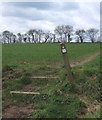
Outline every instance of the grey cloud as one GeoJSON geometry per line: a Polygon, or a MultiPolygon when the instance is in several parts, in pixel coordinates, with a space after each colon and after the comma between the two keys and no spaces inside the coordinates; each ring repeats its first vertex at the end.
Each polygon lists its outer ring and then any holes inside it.
{"type": "Polygon", "coordinates": [[[71,12],[67,13],[67,14],[64,12],[69,11],[74,9],[78,9],[79,7],[78,8],[78,3],[70,3],[72,2],[68,3],[69,2],[65,3],[60,3],[56,2],[48,3],[50,2],[44,3],[46,2],[42,3],[38,2],[28,3],[30,4],[26,3],[21,3],[23,2],[19,3],[4,3],[3,9],[2,10],[2,14],[3,16],[12,17],[16,17],[24,19],[35,20],[46,20],[53,21],[53,22],[59,19],[57,18],[59,18],[61,22],[61,19],[63,23],[63,19],[65,19],[60,17],[64,15],[64,14],[66,15],[68,14],[69,17],[70,13],[71,12]],[[46,4],[47,6],[48,4],[47,8],[49,6],[53,6],[53,10],[48,10],[50,9],[45,10],[45,9],[43,10],[42,11],[40,6],[41,6],[44,5],[46,9],[46,4]],[[35,5],[35,7],[30,7],[34,5],[35,5]],[[40,8],[40,9],[37,9],[37,7],[40,8]],[[20,5],[20,7],[16,7],[18,6],[20,5]],[[24,9],[25,4],[26,6],[24,9]],[[54,9],[55,7],[55,11],[54,9]]]}
{"type": "Polygon", "coordinates": [[[5,17],[16,17],[22,19],[36,20],[43,20],[44,18],[42,14],[42,12],[32,8],[28,8],[24,9],[20,8],[15,8],[14,6],[9,9],[9,7],[6,7],[6,10],[5,7],[2,9],[2,15],[5,17]]]}
{"type": "Polygon", "coordinates": [[[78,10],[80,7],[78,3],[76,2],[77,3],[73,2],[64,2],[62,6],[63,6],[62,9],[67,10],[78,10]]]}
{"type": "Polygon", "coordinates": [[[45,9],[50,9],[52,7],[50,2],[7,2],[9,3],[4,3],[5,6],[9,6],[10,7],[14,6],[15,7],[19,7],[24,9],[25,7],[25,9],[27,8],[31,8],[42,9],[40,10],[44,9],[47,10],[45,9]]]}
{"type": "MultiPolygon", "coordinates": [[[[14,3],[9,2],[11,3],[3,3],[3,7],[2,12],[3,18],[5,18],[5,20],[1,22],[3,23],[1,24],[5,24],[4,26],[6,27],[6,24],[9,21],[9,24],[7,24],[8,27],[7,28],[13,28],[14,25],[15,27],[15,31],[17,31],[19,25],[25,28],[23,29],[22,27],[22,31],[25,29],[28,28],[32,28],[33,25],[39,28],[40,27],[42,26],[43,29],[50,29],[51,26],[54,26],[62,24],[68,24],[74,26],[72,27],[84,28],[88,26],[92,26],[98,27],[99,21],[97,18],[99,17],[99,5],[97,5],[98,3],[93,4],[93,3],[88,4],[90,3],[85,4],[73,2],[48,2],[44,3],[40,2],[34,3],[36,2],[30,3],[22,3],[24,2],[17,3],[18,2],[14,3]],[[10,24],[11,21],[12,24],[10,24]],[[14,18],[16,19],[13,19],[14,18]]],[[[51,29],[52,30],[54,27],[51,28],[51,29]]]]}
{"type": "Polygon", "coordinates": [[[79,9],[79,7],[78,3],[72,2],[63,2],[65,3],[61,2],[5,2],[7,3],[3,3],[5,7],[6,6],[13,7],[11,6],[22,8],[24,9],[29,8],[35,8],[39,10],[74,10],[79,9]]]}

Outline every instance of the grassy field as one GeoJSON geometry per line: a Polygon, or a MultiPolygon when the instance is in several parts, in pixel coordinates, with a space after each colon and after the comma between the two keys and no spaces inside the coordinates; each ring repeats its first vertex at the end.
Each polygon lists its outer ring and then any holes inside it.
{"type": "MultiPolygon", "coordinates": [[[[80,66],[74,67],[72,69],[73,74],[75,82],[70,81],[70,79],[67,75],[67,72],[62,64],[63,62],[62,56],[60,50],[60,44],[4,44],[3,47],[3,117],[8,116],[12,118],[17,117],[22,118],[26,117],[27,118],[100,118],[100,107],[99,109],[100,101],[100,71],[100,58],[100,54],[93,60],[80,66]],[[10,91],[15,90],[24,91],[37,91],[41,93],[40,95],[26,95],[18,94],[10,95],[10,91]],[[58,79],[32,79],[31,76],[56,76],[61,77],[58,79]]],[[[89,43],[77,44],[72,43],[70,44],[66,44],[68,51],[70,62],[77,61],[81,60],[94,53],[100,51],[100,44],[93,44],[89,43]]]]}
{"type": "MultiPolygon", "coordinates": [[[[56,62],[61,62],[63,61],[62,56],[60,50],[60,44],[51,44],[47,43],[49,44],[3,44],[2,46],[3,50],[2,48],[3,57],[2,55],[3,59],[3,66],[7,64],[19,64],[24,62],[35,63],[39,63],[56,62]]],[[[69,58],[71,62],[76,61],[82,59],[83,59],[88,56],[100,50],[100,44],[96,44],[86,43],[82,44],[78,43],[77,44],[73,43],[69,44],[66,44],[66,45],[68,52],[69,58]]]]}

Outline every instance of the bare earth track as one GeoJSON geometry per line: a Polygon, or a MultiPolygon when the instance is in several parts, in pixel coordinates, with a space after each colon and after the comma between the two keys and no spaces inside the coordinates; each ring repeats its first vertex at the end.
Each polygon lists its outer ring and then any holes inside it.
{"type": "Polygon", "coordinates": [[[71,67],[73,67],[77,66],[82,65],[92,60],[98,55],[101,53],[99,52],[98,52],[94,54],[81,61],[76,62],[71,64],[71,67]]]}

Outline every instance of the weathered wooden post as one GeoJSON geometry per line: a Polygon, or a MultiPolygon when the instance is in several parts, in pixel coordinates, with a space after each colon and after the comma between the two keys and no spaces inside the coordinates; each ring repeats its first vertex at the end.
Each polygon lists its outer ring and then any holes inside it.
{"type": "Polygon", "coordinates": [[[68,75],[68,79],[72,81],[74,81],[73,74],[72,76],[71,68],[67,54],[67,50],[65,44],[64,43],[60,43],[61,47],[61,50],[64,61],[65,67],[67,69],[68,75]]]}

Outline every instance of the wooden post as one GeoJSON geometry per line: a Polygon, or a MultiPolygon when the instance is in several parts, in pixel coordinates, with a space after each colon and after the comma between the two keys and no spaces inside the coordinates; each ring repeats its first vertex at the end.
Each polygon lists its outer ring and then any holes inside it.
{"type": "Polygon", "coordinates": [[[65,67],[67,69],[68,75],[68,79],[72,81],[74,81],[73,76],[71,71],[71,67],[69,61],[67,54],[67,50],[65,44],[64,43],[60,43],[61,47],[61,50],[64,61],[65,67]]]}

